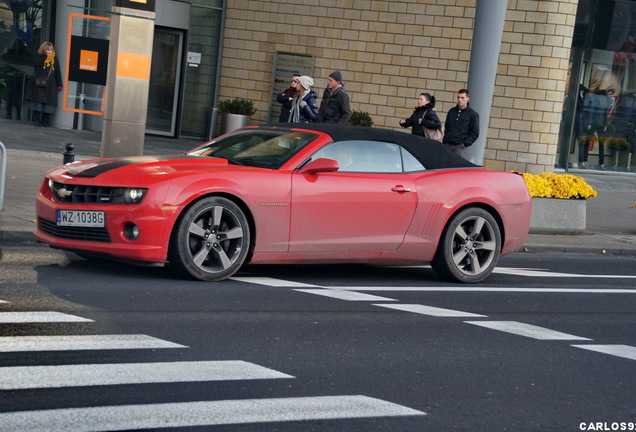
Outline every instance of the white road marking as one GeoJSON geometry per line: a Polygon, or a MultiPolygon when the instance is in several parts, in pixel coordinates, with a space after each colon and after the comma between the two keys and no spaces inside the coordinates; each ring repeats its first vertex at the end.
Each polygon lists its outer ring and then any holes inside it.
{"type": "Polygon", "coordinates": [[[0,390],[73,387],[86,386],[186,382],[197,382],[243,380],[273,379],[294,378],[293,376],[247,362],[241,361],[201,361],[195,362],[122,363],[112,364],[89,364],[50,366],[30,366],[4,367],[0,368],[0,390]]]}
{"type": "MultiPolygon", "coordinates": [[[[297,290],[344,299],[342,292],[372,292],[376,291],[391,292],[428,292],[475,293],[479,292],[488,293],[522,293],[541,294],[550,293],[573,294],[636,294],[636,289],[539,288],[509,287],[483,287],[468,285],[459,287],[377,286],[340,286],[331,288],[311,285],[316,288],[325,288],[312,290],[297,290]],[[328,294],[329,289],[338,291],[337,295],[328,294]]],[[[575,336],[560,332],[523,323],[511,321],[464,321],[467,323],[540,340],[593,340],[588,338],[575,336]]],[[[601,278],[606,279],[634,279],[636,275],[612,275],[598,274],[594,275],[552,272],[541,270],[521,268],[496,267],[494,273],[533,277],[601,278]]],[[[485,317],[487,316],[415,304],[406,305],[402,304],[375,304],[375,306],[439,317],[485,317]]],[[[571,345],[578,347],[636,360],[636,348],[623,345],[571,345]]],[[[234,278],[245,282],[258,283],[271,286],[292,287],[305,284],[268,278],[234,278]]],[[[412,268],[429,266],[389,266],[393,268],[412,268]]],[[[363,297],[357,297],[358,301],[365,301],[363,297]]]]}
{"type": "Polygon", "coordinates": [[[491,292],[495,293],[499,292],[522,293],[570,293],[577,294],[581,293],[596,294],[636,294],[636,289],[598,289],[576,288],[535,288],[501,287],[480,287],[471,285],[463,287],[448,287],[442,286],[438,287],[398,286],[338,286],[337,289],[344,291],[375,291],[398,292],[458,292],[462,293],[473,292],[491,292]]]}
{"type": "MultiPolygon", "coordinates": [[[[598,289],[576,288],[546,288],[506,287],[484,287],[472,285],[468,285],[456,287],[444,286],[432,287],[410,286],[344,286],[330,287],[283,280],[279,279],[264,277],[233,277],[231,279],[243,282],[264,285],[274,287],[305,288],[322,288],[339,290],[344,291],[373,291],[402,292],[509,292],[532,293],[582,293],[605,294],[636,294],[636,289],[598,289]]],[[[604,277],[608,275],[585,275],[585,277],[604,277]]],[[[611,276],[609,277],[620,278],[624,277],[631,278],[636,276],[611,276]]],[[[562,274],[571,277],[575,277],[580,276],[573,274],[562,274]]],[[[526,269],[513,269],[524,271],[526,269]]]]}
{"type": "Polygon", "coordinates": [[[349,301],[396,301],[396,300],[384,297],[367,294],[359,293],[352,291],[343,291],[336,289],[293,289],[296,291],[319,295],[342,300],[349,301]]]}
{"type": "Polygon", "coordinates": [[[89,350],[139,349],[188,348],[187,346],[181,345],[144,335],[73,335],[71,336],[28,336],[0,337],[0,352],[52,351],[89,350]]]}
{"type": "Polygon", "coordinates": [[[62,431],[68,432],[91,431],[115,431],[139,429],[168,428],[276,422],[358,418],[411,416],[421,416],[427,413],[381,400],[360,395],[335,396],[205,401],[182,403],[169,403],[146,405],[129,405],[0,413],[0,422],[3,432],[39,432],[62,431]]]}
{"type": "Polygon", "coordinates": [[[591,278],[614,279],[632,279],[636,278],[636,275],[618,275],[596,274],[587,274],[565,273],[533,269],[516,268],[500,267],[496,267],[492,273],[531,277],[544,277],[567,278],[591,278]]]}
{"type": "Polygon", "coordinates": [[[541,327],[514,321],[465,321],[465,323],[471,324],[517,335],[542,340],[590,340],[592,339],[572,335],[556,331],[541,327]]]}
{"type": "MultiPolygon", "coordinates": [[[[502,267],[496,267],[493,271],[493,273],[530,277],[555,277],[560,278],[567,277],[586,278],[619,279],[623,278],[630,279],[636,278],[636,275],[616,275],[594,274],[584,274],[570,273],[554,272],[546,270],[522,268],[502,267]]],[[[377,266],[375,267],[390,268],[430,268],[430,265],[416,265],[388,266],[377,266]]]]}
{"type": "Polygon", "coordinates": [[[601,353],[625,358],[627,359],[636,360],[636,347],[626,345],[622,345],[571,345],[574,347],[593,351],[601,353]]]}
{"type": "Polygon", "coordinates": [[[314,287],[320,287],[315,285],[278,279],[266,277],[231,277],[230,279],[242,282],[251,283],[269,286],[274,287],[298,287],[300,288],[305,287],[309,288],[314,287]]]}
{"type": "Polygon", "coordinates": [[[19,323],[59,323],[82,322],[94,322],[93,320],[89,319],[57,312],[51,312],[45,311],[43,312],[0,312],[0,324],[19,323]]]}
{"type": "Polygon", "coordinates": [[[472,313],[442,308],[428,306],[416,304],[373,304],[376,306],[388,308],[397,310],[438,317],[487,317],[484,315],[476,314],[472,313]]]}

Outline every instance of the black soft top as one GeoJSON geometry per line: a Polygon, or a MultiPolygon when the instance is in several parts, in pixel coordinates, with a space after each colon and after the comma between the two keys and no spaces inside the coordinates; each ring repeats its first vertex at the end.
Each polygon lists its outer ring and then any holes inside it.
{"type": "Polygon", "coordinates": [[[379,128],[334,124],[310,123],[304,124],[283,124],[269,124],[260,127],[283,129],[294,129],[321,132],[329,135],[335,142],[357,140],[367,140],[394,143],[401,145],[406,148],[428,169],[475,167],[479,166],[453,153],[443,144],[437,141],[408,133],[379,128]]]}

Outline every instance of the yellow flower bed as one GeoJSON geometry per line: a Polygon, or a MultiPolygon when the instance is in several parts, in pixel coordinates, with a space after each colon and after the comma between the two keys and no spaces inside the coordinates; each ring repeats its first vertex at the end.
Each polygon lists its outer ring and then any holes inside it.
{"type": "Polygon", "coordinates": [[[560,198],[567,199],[584,199],[597,197],[597,193],[582,177],[566,174],[544,173],[536,175],[523,173],[524,180],[531,196],[532,197],[560,198]]]}

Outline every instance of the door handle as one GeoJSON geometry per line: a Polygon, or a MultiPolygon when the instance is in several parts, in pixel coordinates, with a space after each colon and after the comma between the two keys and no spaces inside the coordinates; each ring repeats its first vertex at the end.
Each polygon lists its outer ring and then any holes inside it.
{"type": "Polygon", "coordinates": [[[411,192],[411,189],[403,186],[401,185],[397,185],[390,189],[394,192],[403,193],[407,192],[411,192]]]}

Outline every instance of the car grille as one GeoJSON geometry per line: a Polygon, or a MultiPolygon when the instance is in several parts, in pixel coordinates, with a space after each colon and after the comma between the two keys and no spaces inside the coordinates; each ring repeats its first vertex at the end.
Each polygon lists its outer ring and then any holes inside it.
{"type": "Polygon", "coordinates": [[[88,204],[93,203],[107,204],[115,202],[115,199],[123,196],[123,189],[114,187],[91,186],[64,184],[57,182],[53,182],[53,191],[57,200],[63,203],[75,203],[79,204],[86,203],[88,204]]]}
{"type": "Polygon", "coordinates": [[[74,240],[107,243],[111,242],[109,234],[106,228],[86,227],[75,227],[59,226],[55,223],[44,219],[39,219],[39,224],[42,231],[52,236],[59,238],[74,240]]]}

